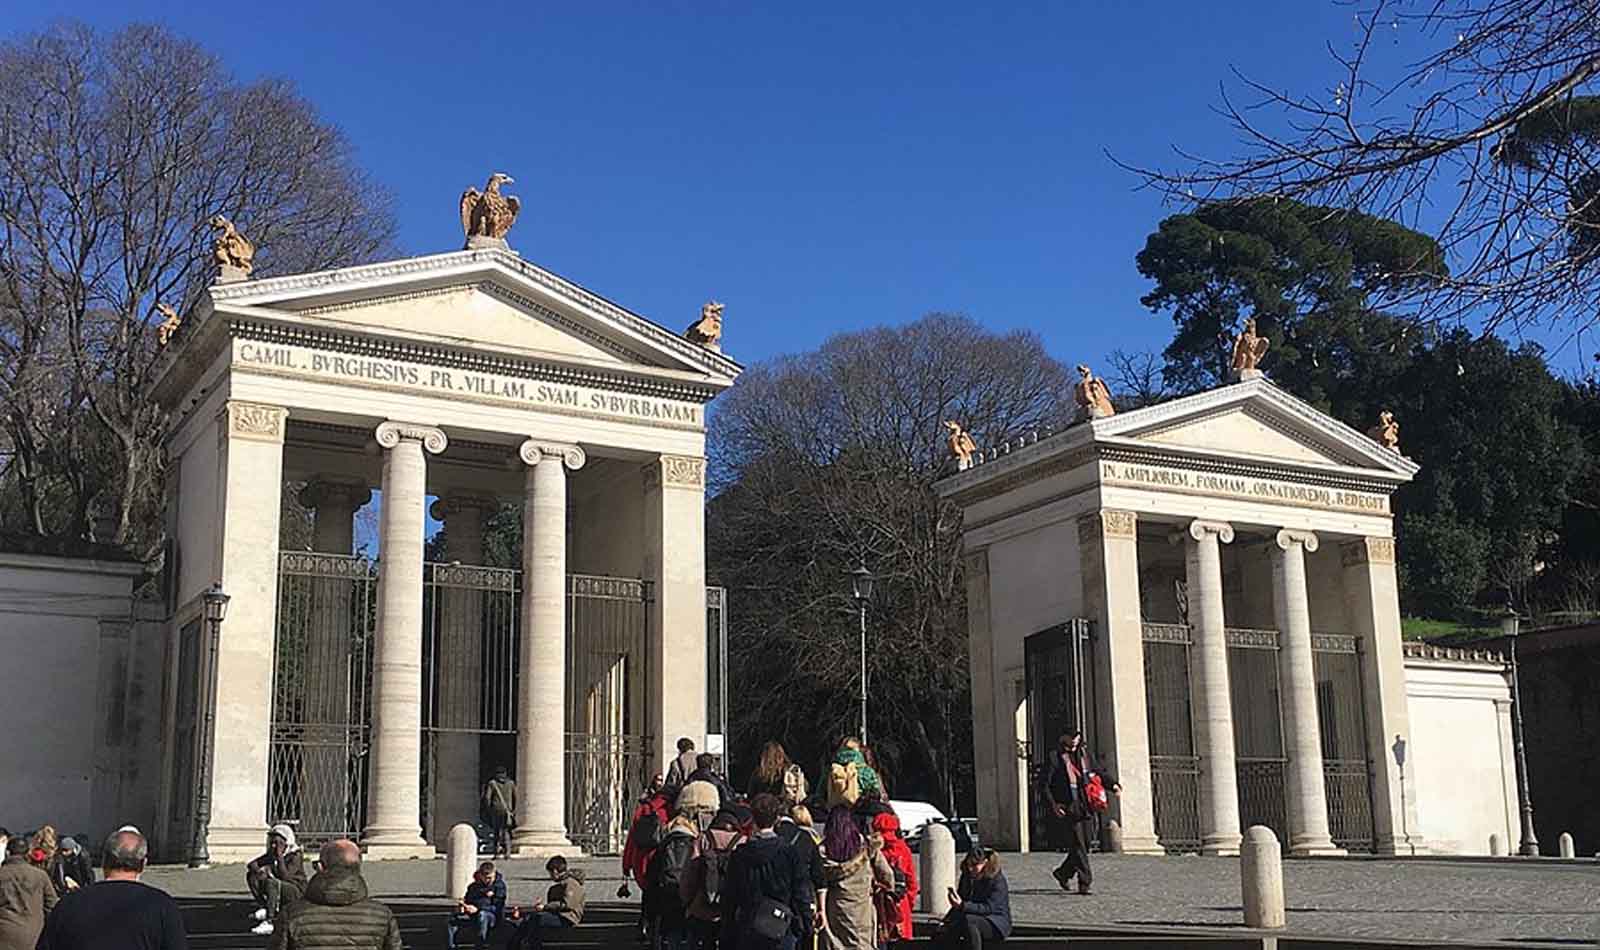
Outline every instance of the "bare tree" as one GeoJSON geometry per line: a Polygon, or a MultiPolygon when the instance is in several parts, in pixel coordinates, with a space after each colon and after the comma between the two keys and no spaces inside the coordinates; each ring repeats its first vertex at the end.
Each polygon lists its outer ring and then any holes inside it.
{"type": "Polygon", "coordinates": [[[870,740],[896,782],[947,791],[971,750],[964,590],[959,547],[960,512],[937,498],[932,483],[953,470],[942,421],[958,419],[983,446],[1059,418],[1069,386],[1066,374],[1031,333],[993,334],[964,316],[933,315],[907,326],[835,336],[817,351],[752,367],[720,403],[712,421],[711,450],[716,493],[708,508],[708,554],[713,578],[730,588],[730,661],[735,681],[763,685],[738,694],[733,710],[735,740],[747,747],[774,736],[804,754],[820,755],[831,739],[855,729],[857,627],[847,570],[862,562],[877,577],[869,627],[870,740]]]}
{"type": "Polygon", "coordinates": [[[1329,42],[1336,78],[1329,89],[1287,92],[1239,75],[1253,101],[1243,104],[1224,90],[1221,111],[1237,131],[1242,151],[1231,159],[1183,152],[1176,170],[1125,164],[1180,203],[1279,196],[1386,217],[1434,234],[1450,256],[1453,276],[1442,282],[1399,283],[1395,288],[1438,318],[1478,315],[1490,325],[1594,319],[1600,291],[1600,98],[1600,0],[1378,0],[1354,13],[1354,33],[1349,42],[1329,42]],[[1382,62],[1385,50],[1414,40],[1432,49],[1418,61],[1394,66],[1382,62]]]}
{"type": "Polygon", "coordinates": [[[1164,374],[1165,361],[1161,355],[1151,351],[1131,352],[1117,348],[1106,355],[1109,371],[1106,375],[1118,408],[1133,409],[1155,404],[1169,398],[1174,394],[1172,388],[1167,385],[1164,374]]]}
{"type": "Polygon", "coordinates": [[[257,269],[268,273],[315,269],[371,259],[389,246],[394,228],[387,193],[365,181],[343,136],[281,80],[237,84],[214,55],[156,26],[132,26],[107,36],[81,24],[68,24],[0,46],[0,405],[12,456],[5,473],[18,499],[0,508],[14,526],[35,534],[92,537],[96,513],[111,527],[102,538],[148,556],[159,542],[164,416],[147,394],[158,349],[152,317],[157,302],[188,311],[213,276],[206,220],[218,212],[237,222],[261,250],[257,269]]]}

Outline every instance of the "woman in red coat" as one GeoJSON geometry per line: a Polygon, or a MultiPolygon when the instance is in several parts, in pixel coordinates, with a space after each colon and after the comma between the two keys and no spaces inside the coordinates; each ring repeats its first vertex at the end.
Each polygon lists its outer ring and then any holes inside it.
{"type": "MultiPolygon", "coordinates": [[[[629,897],[627,879],[631,878],[639,885],[642,895],[647,891],[649,863],[670,819],[672,802],[669,790],[662,787],[662,777],[658,774],[653,777],[644,795],[639,801],[632,815],[622,855],[622,872],[625,880],[618,893],[621,898],[629,897]]],[[[651,922],[647,918],[646,902],[641,901],[641,931],[648,936],[651,922]]]]}
{"type": "Polygon", "coordinates": [[[884,943],[912,939],[912,913],[919,891],[913,855],[901,836],[900,822],[892,810],[875,815],[872,826],[873,831],[882,838],[882,853],[895,874],[895,891],[878,894],[880,937],[884,943]]]}

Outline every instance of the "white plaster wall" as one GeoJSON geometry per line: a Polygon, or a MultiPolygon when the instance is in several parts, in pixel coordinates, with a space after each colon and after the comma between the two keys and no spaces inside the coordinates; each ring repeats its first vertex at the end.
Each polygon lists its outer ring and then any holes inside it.
{"type": "Polygon", "coordinates": [[[0,821],[12,829],[27,829],[49,822],[65,834],[106,833],[104,810],[120,800],[120,764],[106,754],[111,724],[119,728],[126,714],[129,637],[145,629],[132,623],[131,581],[142,571],[137,565],[48,557],[0,555],[0,654],[16,660],[0,692],[0,821]]]}
{"type": "Polygon", "coordinates": [[[1509,729],[1509,687],[1502,672],[1495,667],[1413,659],[1406,662],[1406,688],[1411,734],[1407,737],[1406,794],[1414,795],[1421,832],[1431,851],[1487,856],[1489,835],[1495,832],[1514,849],[1517,826],[1515,776],[1509,729]]]}

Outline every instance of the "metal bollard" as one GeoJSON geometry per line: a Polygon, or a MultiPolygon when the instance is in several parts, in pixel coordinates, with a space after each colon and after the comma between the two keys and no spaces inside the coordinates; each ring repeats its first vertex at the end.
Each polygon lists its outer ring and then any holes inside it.
{"type": "Polygon", "coordinates": [[[1491,833],[1489,837],[1489,852],[1490,856],[1502,856],[1506,853],[1499,833],[1491,833]]]}
{"type": "Polygon", "coordinates": [[[923,912],[942,917],[951,909],[947,891],[956,887],[958,881],[954,837],[950,829],[941,823],[933,822],[926,825],[921,832],[920,851],[920,885],[923,912]]]}
{"type": "Polygon", "coordinates": [[[1285,927],[1286,920],[1280,844],[1272,830],[1262,825],[1256,825],[1249,828],[1244,835],[1240,852],[1240,869],[1245,925],[1254,928],[1273,929],[1285,927]]]}
{"type": "Polygon", "coordinates": [[[1575,846],[1573,837],[1567,832],[1563,832],[1559,837],[1559,851],[1560,857],[1569,859],[1575,857],[1575,846]]]}
{"type": "Polygon", "coordinates": [[[466,823],[458,823],[449,830],[445,880],[445,897],[458,900],[464,895],[478,864],[478,838],[473,826],[466,823]]]}

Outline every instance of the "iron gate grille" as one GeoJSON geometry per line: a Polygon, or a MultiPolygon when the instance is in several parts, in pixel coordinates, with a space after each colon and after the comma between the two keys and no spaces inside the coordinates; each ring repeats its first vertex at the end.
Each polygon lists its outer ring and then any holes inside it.
{"type": "Polygon", "coordinates": [[[1143,643],[1154,818],[1158,840],[1169,853],[1194,852],[1200,849],[1198,763],[1194,748],[1190,702],[1189,629],[1185,624],[1143,624],[1143,643]]]}
{"type": "MultiPolygon", "coordinates": [[[[1027,734],[1023,751],[1028,760],[1031,841],[1049,842],[1052,829],[1044,791],[1059,736],[1073,726],[1081,730],[1086,747],[1093,752],[1096,731],[1092,713],[1095,708],[1091,628],[1088,620],[1079,618],[1027,637],[1024,644],[1024,687],[1027,705],[1027,734]]],[[[1065,842],[1050,842],[1058,846],[1065,842]]]]}
{"type": "Polygon", "coordinates": [[[295,552],[280,553],[279,601],[274,648],[273,700],[269,743],[267,823],[289,822],[305,843],[358,834],[364,821],[366,781],[367,724],[370,720],[371,633],[375,619],[377,576],[376,563],[361,557],[295,552]]]}
{"type": "Polygon", "coordinates": [[[1370,774],[1366,748],[1366,719],[1362,697],[1359,640],[1355,636],[1320,634],[1313,636],[1313,657],[1330,832],[1335,844],[1350,851],[1371,852],[1375,846],[1370,774]]]}
{"type": "Polygon", "coordinates": [[[1285,766],[1281,715],[1277,632],[1273,630],[1228,628],[1226,632],[1230,694],[1234,736],[1240,822],[1241,829],[1260,824],[1272,828],[1281,843],[1288,841],[1285,766]]]}

